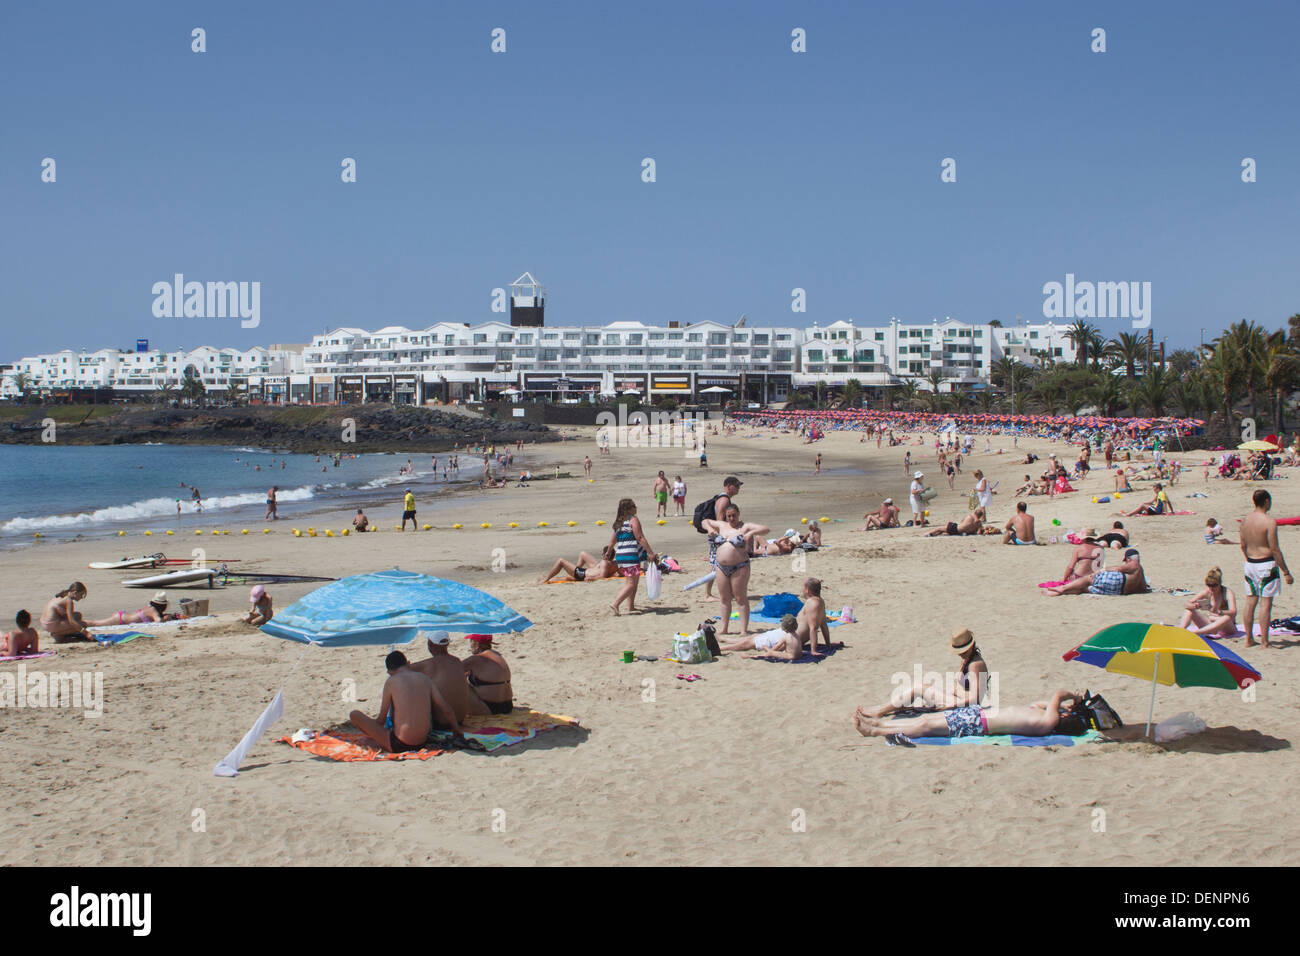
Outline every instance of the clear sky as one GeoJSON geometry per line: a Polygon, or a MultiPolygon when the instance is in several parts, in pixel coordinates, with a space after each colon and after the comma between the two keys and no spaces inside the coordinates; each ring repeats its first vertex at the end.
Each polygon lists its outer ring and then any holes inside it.
{"type": "MultiPolygon", "coordinates": [[[[1041,320],[1046,281],[1151,281],[1153,330],[1175,348],[1245,317],[1275,329],[1300,308],[1300,88],[1295,69],[1300,2],[729,3],[223,2],[4,4],[0,9],[0,270],[4,293],[0,362],[55,348],[132,347],[139,336],[162,348],[302,342],[328,327],[491,321],[491,293],[527,269],[548,286],[550,324],[707,319],[801,326],[836,321],[1041,320]],[[155,319],[151,286],[178,273],[190,280],[261,282],[261,327],[242,330],[237,319],[155,319]],[[357,183],[340,182],[343,157],[357,160],[357,183]],[[192,28],[206,29],[207,53],[191,53],[192,28]],[[1090,52],[1092,28],[1105,28],[1107,53],[1090,52]],[[807,312],[791,312],[791,289],[806,289],[807,312]],[[1241,182],[1242,158],[1256,160],[1258,182],[1241,182]],[[807,30],[807,53],[791,52],[793,28],[807,30]],[[955,158],[957,182],[940,182],[940,162],[955,158]],[[56,160],[57,182],[41,182],[43,158],[56,160]],[[655,159],[657,182],[642,182],[642,158],[655,159]],[[496,27],[506,30],[506,53],[490,51],[496,27]]],[[[1124,319],[1097,322],[1108,336],[1130,327],[1124,319]]]]}

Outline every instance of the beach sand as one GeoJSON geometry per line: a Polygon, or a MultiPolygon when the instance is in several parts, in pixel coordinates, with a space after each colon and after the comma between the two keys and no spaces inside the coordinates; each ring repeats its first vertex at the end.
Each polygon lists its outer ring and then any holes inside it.
{"type": "MultiPolygon", "coordinates": [[[[1290,738],[1300,707],[1300,645],[1294,638],[1269,651],[1228,643],[1264,673],[1253,702],[1230,690],[1158,688],[1156,719],[1193,710],[1211,730],[1170,746],[1136,742],[1043,749],[981,746],[894,748],[853,731],[852,709],[888,699],[893,674],[953,669],[948,637],[956,626],[971,627],[1008,704],[1042,699],[1059,687],[1100,691],[1130,724],[1145,720],[1151,685],[1060,659],[1063,653],[1108,624],[1127,621],[1178,623],[1186,596],[1046,597],[1036,582],[1060,577],[1070,546],[1008,548],[992,537],[924,539],[913,529],[849,533],[885,494],[906,506],[905,447],[879,449],[838,431],[816,445],[742,427],[738,435],[709,437],[707,471],[678,449],[616,449],[601,459],[590,431],[569,429],[574,441],[527,448],[521,461],[541,474],[555,461],[579,477],[464,496],[436,513],[436,531],[398,534],[399,492],[367,509],[380,534],[294,539],[291,527],[342,530],[350,512],[299,516],[289,507],[271,535],[221,536],[218,549],[246,569],[333,576],[394,567],[451,577],[491,592],[535,621],[531,631],[500,638],[520,704],[580,719],[584,731],[559,730],[493,754],[451,753],[424,762],[334,763],[275,742],[280,735],[342,723],[352,706],[377,711],[386,648],[312,649],[268,637],[236,622],[247,607],[247,588],[169,592],[211,598],[214,616],[118,647],[59,646],[57,656],[27,663],[28,671],[102,671],[106,702],[100,719],[64,709],[0,710],[5,756],[2,831],[8,864],[1056,864],[1179,865],[1296,864],[1300,811],[1283,798],[1300,769],[1290,738]],[[848,646],[823,663],[792,667],[729,656],[712,664],[621,663],[620,651],[659,655],[718,607],[681,585],[707,572],[704,540],[683,517],[656,526],[650,485],[658,469],[686,478],[688,512],[733,471],[746,481],[737,501],[746,517],[782,530],[824,515],[826,549],[805,557],[755,560],[750,592],[796,591],[806,574],[823,578],[828,607],[853,606],[860,621],[831,631],[848,646]],[[616,582],[539,586],[535,582],[555,556],[599,551],[622,496],[635,497],[652,547],[679,559],[686,573],[666,577],[662,597],[634,615],[610,615],[616,582]],[[285,717],[252,750],[235,780],[211,773],[259,715],[301,656],[285,688],[285,717]],[[583,453],[593,456],[593,483],[580,476],[583,453]],[[823,476],[811,476],[816,452],[824,454],[823,476]],[[361,702],[345,700],[349,680],[361,702]]],[[[1170,495],[1196,516],[1125,519],[1154,586],[1199,589],[1206,569],[1218,564],[1241,599],[1239,549],[1203,543],[1204,518],[1215,515],[1234,539],[1253,484],[1201,480],[1201,452],[1174,455],[1198,463],[1170,495]]],[[[88,617],[140,606],[152,592],[121,588],[117,572],[87,570],[86,562],[163,549],[177,558],[218,538],[132,536],[108,541],[49,543],[0,555],[0,608],[38,614],[47,597],[77,578],[89,584],[88,617]]],[[[941,495],[930,506],[939,521],[962,516],[976,466],[1001,483],[990,520],[1005,523],[1022,475],[1024,450],[1063,450],[1044,441],[992,438],[1007,454],[984,454],[981,435],[953,494],[936,472],[931,436],[911,454],[941,495]]],[[[1073,496],[1029,499],[1042,537],[1091,524],[1100,530],[1149,493],[1094,506],[1090,496],[1111,491],[1111,476],[1099,469],[1073,496]]],[[[1277,516],[1300,513],[1300,480],[1270,482],[1277,516]]],[[[280,608],[317,585],[271,585],[280,608]]],[[[1300,590],[1285,588],[1274,616],[1300,613],[1300,590]]],[[[1281,529],[1282,549],[1300,567],[1300,532],[1281,529]]]]}

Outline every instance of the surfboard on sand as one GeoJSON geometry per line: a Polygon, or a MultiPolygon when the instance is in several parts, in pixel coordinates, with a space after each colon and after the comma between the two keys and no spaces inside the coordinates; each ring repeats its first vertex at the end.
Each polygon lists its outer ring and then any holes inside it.
{"type": "Polygon", "coordinates": [[[145,567],[156,567],[168,562],[162,553],[137,557],[125,557],[118,561],[107,562],[103,561],[92,562],[87,566],[91,569],[101,570],[126,569],[145,567]]]}
{"type": "Polygon", "coordinates": [[[209,587],[213,587],[214,581],[217,574],[216,569],[207,568],[203,569],[185,569],[167,572],[142,578],[130,579],[122,582],[124,586],[133,587],[164,587],[196,583],[206,581],[209,587]]]}

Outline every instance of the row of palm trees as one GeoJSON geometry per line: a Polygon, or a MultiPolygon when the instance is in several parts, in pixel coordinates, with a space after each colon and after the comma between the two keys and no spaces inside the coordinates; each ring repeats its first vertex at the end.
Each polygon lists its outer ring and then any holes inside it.
{"type": "MultiPolygon", "coordinates": [[[[1226,428],[1232,425],[1238,406],[1260,425],[1284,431],[1288,401],[1300,385],[1300,313],[1289,317],[1285,328],[1270,332],[1256,323],[1243,320],[1230,325],[1217,338],[1195,350],[1179,349],[1166,356],[1152,349],[1146,336],[1125,331],[1108,340],[1092,323],[1076,322],[1066,333],[1077,353],[1073,361],[1059,361],[1045,354],[1035,355],[1033,365],[1005,355],[991,366],[991,389],[965,390],[954,384],[948,393],[939,390],[948,380],[937,371],[904,381],[890,396],[894,406],[941,412],[993,412],[1075,414],[1086,407],[1108,417],[1127,415],[1178,416],[1208,420],[1217,413],[1226,428]]],[[[850,379],[841,395],[844,405],[857,406],[864,391],[859,382],[850,379]]]]}
{"type": "MultiPolygon", "coordinates": [[[[212,401],[213,395],[209,393],[201,379],[188,371],[179,385],[165,383],[150,394],[154,404],[163,405],[177,404],[182,401],[189,405],[205,405],[212,401]]],[[[34,385],[30,377],[25,371],[16,371],[10,375],[11,384],[19,396],[19,401],[25,403],[34,385]]],[[[243,402],[245,394],[233,381],[222,395],[225,404],[235,405],[243,402]]]]}

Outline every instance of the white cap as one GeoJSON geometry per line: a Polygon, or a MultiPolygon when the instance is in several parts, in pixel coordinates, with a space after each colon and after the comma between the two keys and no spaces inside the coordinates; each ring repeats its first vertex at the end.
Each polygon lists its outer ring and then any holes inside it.
{"type": "Polygon", "coordinates": [[[451,641],[451,634],[443,629],[438,631],[422,631],[419,636],[423,637],[430,643],[442,645],[449,645],[451,641]]]}
{"type": "Polygon", "coordinates": [[[924,477],[923,472],[917,471],[914,475],[914,479],[920,479],[924,477]]]}

